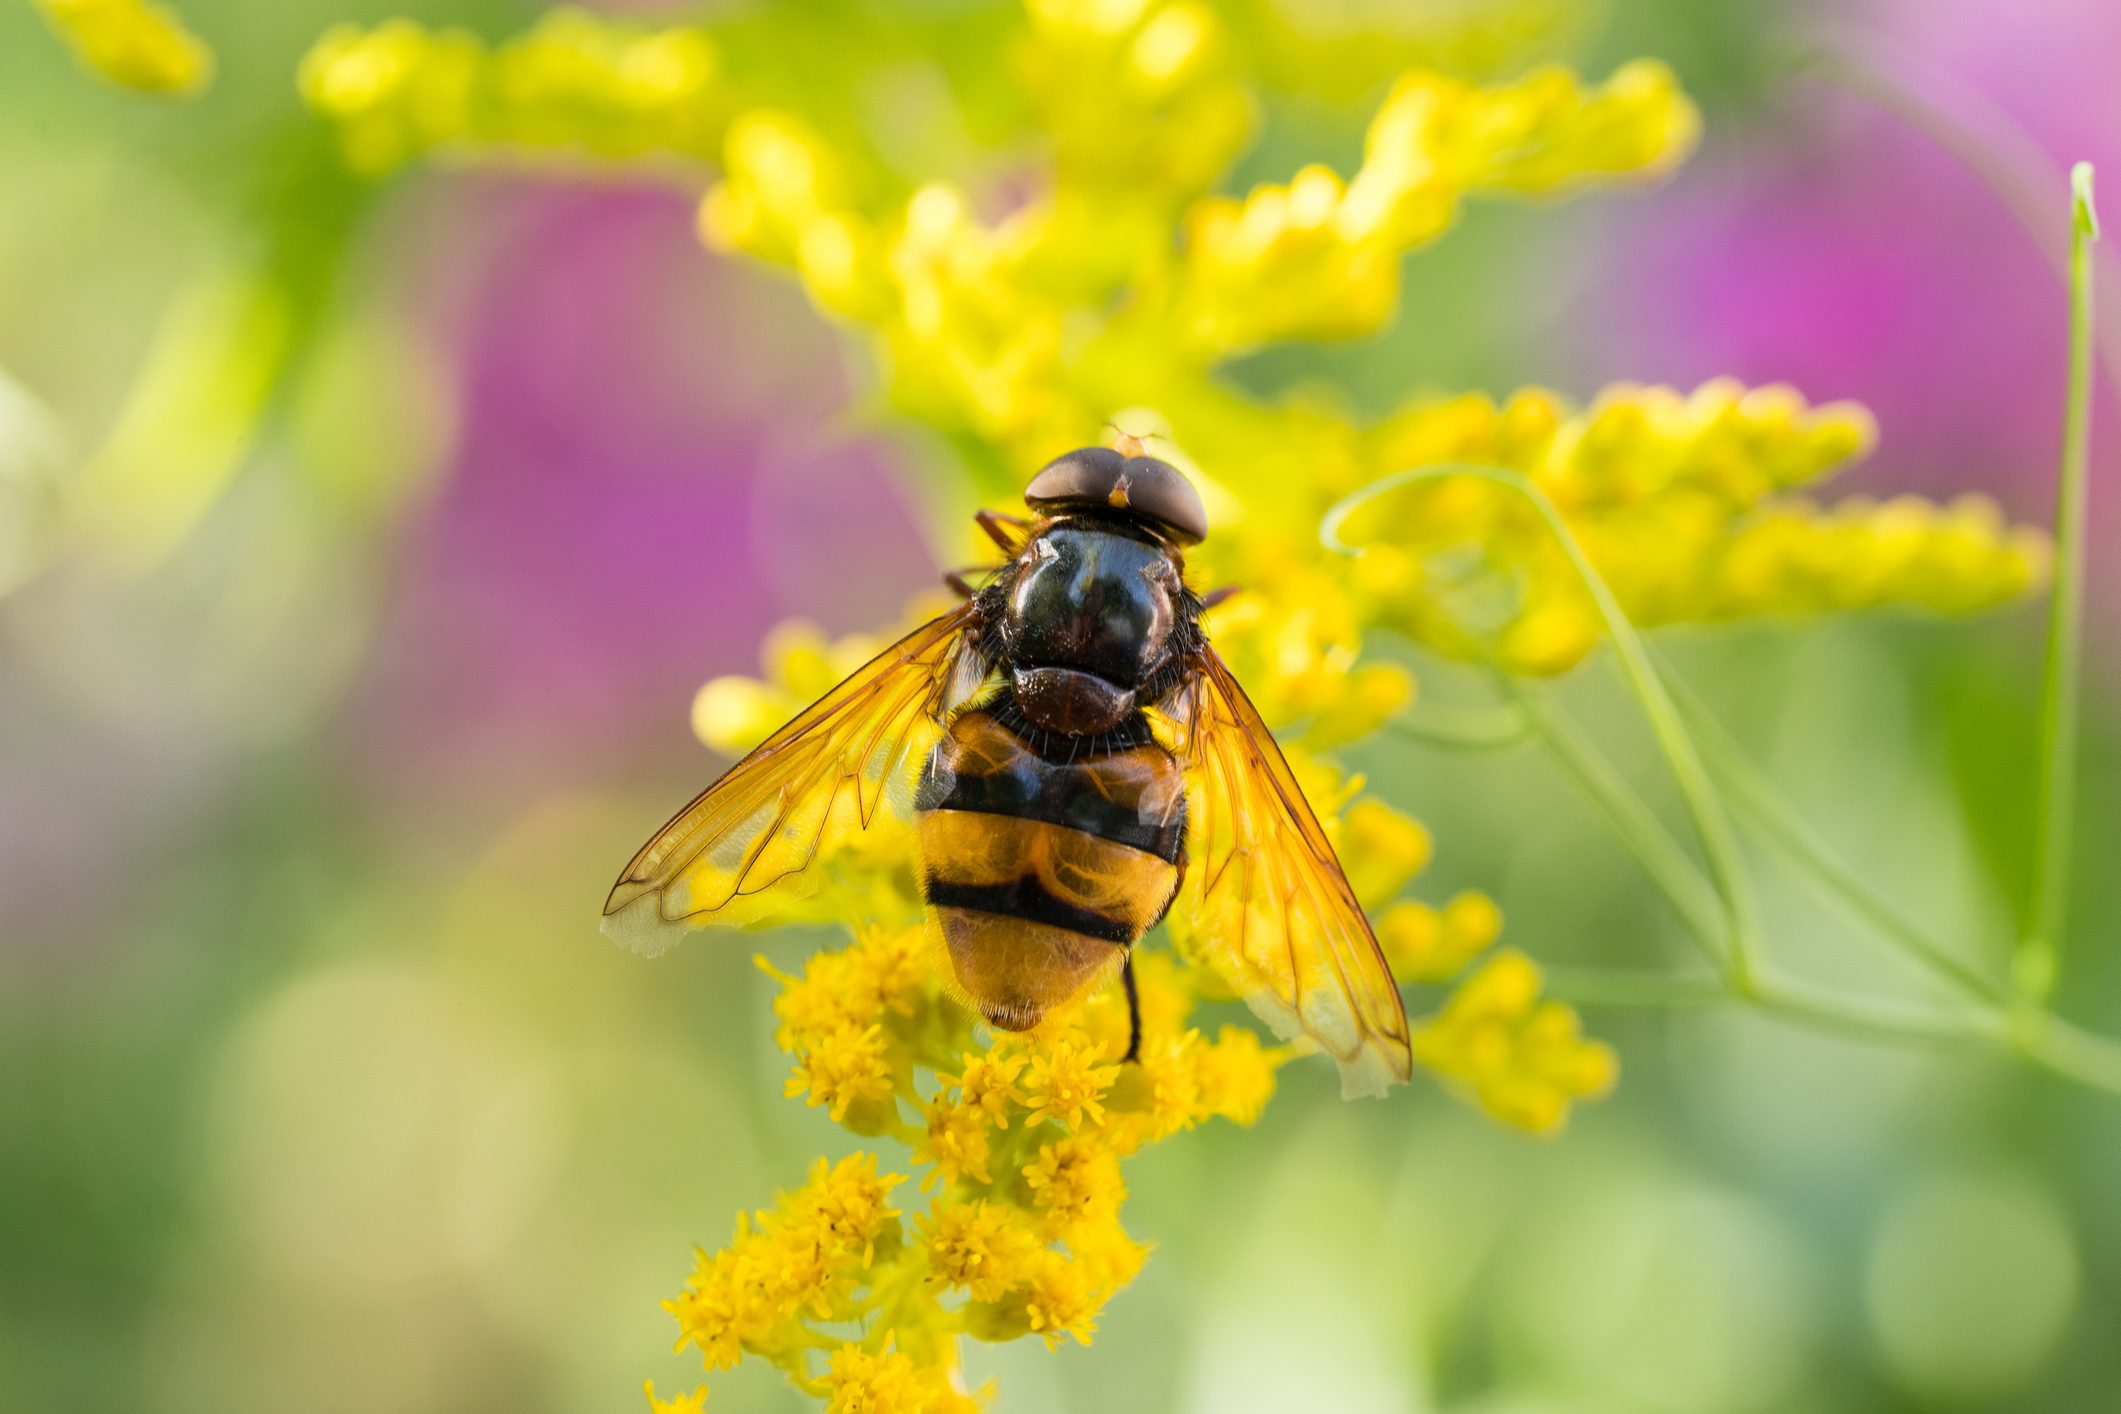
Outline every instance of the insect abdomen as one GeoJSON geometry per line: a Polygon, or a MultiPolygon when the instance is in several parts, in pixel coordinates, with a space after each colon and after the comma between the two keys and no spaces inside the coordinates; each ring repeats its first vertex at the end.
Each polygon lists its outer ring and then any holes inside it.
{"type": "Polygon", "coordinates": [[[1154,741],[1061,761],[1046,759],[1019,733],[985,710],[960,714],[928,762],[917,799],[924,890],[960,983],[993,1025],[1024,1030],[1121,961],[1127,949],[1156,921],[1176,890],[1184,829],[1183,780],[1176,760],[1154,741]]]}

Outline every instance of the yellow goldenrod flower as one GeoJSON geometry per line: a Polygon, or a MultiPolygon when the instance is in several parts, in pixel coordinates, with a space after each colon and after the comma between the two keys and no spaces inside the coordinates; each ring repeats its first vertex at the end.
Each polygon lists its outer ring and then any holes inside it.
{"type": "Polygon", "coordinates": [[[1662,176],[1690,149],[1699,126],[1695,111],[1663,65],[1628,65],[1598,90],[1583,90],[1570,72],[1550,66],[1509,84],[1484,89],[1429,70],[1403,75],[1370,125],[1362,167],[1349,182],[1323,166],[1304,167],[1287,184],[1258,186],[1242,200],[1207,198],[1191,211],[1179,303],[1182,336],[1212,351],[1234,351],[1281,339],[1346,337],[1375,331],[1397,308],[1400,257],[1448,229],[1465,194],[1483,191],[1548,192],[1600,180],[1662,176]]]}
{"type": "Polygon", "coordinates": [[[827,1414],[958,1414],[976,1409],[977,1403],[953,1388],[948,1370],[937,1367],[920,1368],[907,1354],[890,1349],[870,1353],[859,1344],[845,1343],[831,1355],[824,1383],[828,1393],[827,1414]]]}
{"type": "Polygon", "coordinates": [[[691,1393],[675,1396],[666,1400],[657,1397],[652,1379],[643,1385],[652,1414],[705,1414],[705,1403],[708,1392],[705,1386],[696,1387],[691,1393]]]}
{"type": "Polygon", "coordinates": [[[917,1165],[933,1165],[933,1174],[925,1182],[938,1178],[952,1184],[991,1183],[989,1127],[997,1127],[976,1107],[939,1100],[929,1106],[925,1137],[914,1146],[913,1162],[917,1165]]]}
{"type": "Polygon", "coordinates": [[[1021,1085],[1027,1121],[1034,1123],[1048,1118],[1072,1130],[1102,1121],[1105,1112],[1099,1101],[1121,1073],[1119,1065],[1108,1063],[1102,1048],[1087,1038],[1062,1035],[1036,1051],[1030,1058],[1021,1085]]]}
{"type": "Polygon", "coordinates": [[[1227,1025],[1212,1042],[1187,1024],[1202,979],[1166,958],[1144,957],[1138,980],[1149,1033],[1138,1067],[1111,1063],[1128,1034],[1124,1001],[1110,988],[1050,1022],[1047,1034],[992,1040],[948,994],[945,979],[921,961],[919,928],[868,928],[845,950],[815,955],[797,976],[766,969],[779,983],[777,1042],[797,1060],[789,1091],[831,1108],[847,1129],[907,1138],[926,1204],[907,1232],[887,1198],[900,1181],[867,1153],[815,1167],[807,1183],[741,1223],[728,1248],[698,1255],[690,1280],[665,1306],[710,1371],[756,1357],[779,1365],[798,1386],[833,1399],[897,1398],[923,1409],[971,1409],[973,1397],[959,1392],[955,1339],[1090,1339],[1101,1308],[1137,1274],[1148,1253],[1118,1222],[1125,1191],[1120,1161],[1144,1145],[1216,1116],[1248,1124],[1260,1114],[1288,1051],[1263,1047],[1254,1032],[1227,1025]],[[871,1335],[845,1356],[838,1381],[815,1363],[825,1327],[866,1315],[871,1335]]]}
{"type": "Polygon", "coordinates": [[[974,1302],[997,1302],[1011,1288],[1026,1284],[1034,1271],[1034,1259],[1044,1255],[1044,1246],[1016,1211],[1001,1203],[983,1199],[966,1202],[942,1202],[917,1221],[934,1276],[951,1287],[965,1291],[974,1302]]]}
{"type": "Polygon", "coordinates": [[[1428,864],[1433,848],[1430,834],[1418,821],[1377,798],[1367,796],[1353,802],[1342,814],[1336,844],[1358,898],[1366,907],[1376,907],[1392,897],[1428,864]]]}
{"type": "Polygon", "coordinates": [[[1273,1095],[1278,1058],[1268,1052],[1254,1032],[1234,1026],[1224,1026],[1215,1044],[1196,1048],[1194,1078],[1201,1112],[1247,1126],[1256,1121],[1273,1095]]]}
{"type": "Polygon", "coordinates": [[[1095,1286],[1083,1265],[1048,1255],[1026,1290],[1024,1305],[1029,1330],[1042,1336],[1049,1348],[1056,1347],[1062,1337],[1071,1337],[1085,1346],[1092,1342],[1097,1318],[1108,1293],[1095,1286]]]}
{"type": "Polygon", "coordinates": [[[492,50],[465,30],[430,30],[404,19],[370,29],[341,24],[323,35],[302,62],[298,81],[310,108],[336,125],[349,162],[366,170],[384,171],[432,151],[509,149],[625,159],[663,151],[709,157],[716,150],[725,116],[720,105],[717,49],[705,32],[690,28],[651,30],[564,6],[546,13],[529,32],[492,50]]]}
{"type": "Polygon", "coordinates": [[[119,85],[143,91],[184,97],[202,90],[213,76],[213,52],[189,30],[171,8],[145,0],[36,0],[48,22],[83,64],[119,85]]]}
{"type": "Polygon", "coordinates": [[[1491,1116],[1533,1133],[1550,1133],[1560,1127],[1572,1102],[1605,1094],[1615,1079],[1618,1064],[1608,1046],[1582,1038],[1576,1012],[1560,1003],[1539,1001],[1540,973],[1522,953],[1504,952],[1457,990],[1440,1013],[1415,1026],[1412,1043],[1418,1060],[1470,1094],[1491,1116]]]}
{"type": "Polygon", "coordinates": [[[844,1124],[854,1133],[868,1135],[884,1132],[888,1119],[880,1107],[894,1093],[895,1081],[889,1050],[880,1026],[843,1024],[828,1031],[813,1034],[797,1056],[795,1071],[784,1084],[788,1098],[805,1097],[807,1105],[827,1107],[833,1121],[844,1124]]]}
{"type": "Polygon", "coordinates": [[[1469,891],[1453,897],[1441,911],[1419,901],[1394,904],[1377,919],[1376,930],[1382,947],[1396,977],[1405,982],[1440,982],[1449,980],[1495,941],[1501,929],[1501,913],[1487,895],[1469,891]]]}
{"type": "Polygon", "coordinates": [[[985,1055],[965,1054],[962,1070],[956,1076],[940,1076],[944,1083],[957,1089],[961,1106],[977,1113],[998,1128],[1008,1128],[1008,1116],[1012,1109],[1023,1104],[1023,1095],[1015,1082],[1030,1058],[1019,1051],[995,1051],[985,1055]]]}
{"type": "Polygon", "coordinates": [[[1042,1145],[1020,1174],[1035,1209],[1045,1217],[1047,1230],[1056,1234],[1115,1213],[1125,1194],[1116,1157],[1095,1137],[1066,1136],[1042,1145]]]}

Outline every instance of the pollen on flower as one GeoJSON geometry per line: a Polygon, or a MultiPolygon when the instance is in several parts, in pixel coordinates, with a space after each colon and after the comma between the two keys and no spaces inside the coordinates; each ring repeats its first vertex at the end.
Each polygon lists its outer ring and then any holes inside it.
{"type": "Polygon", "coordinates": [[[1100,1100],[1120,1074],[1119,1065],[1106,1063],[1099,1047],[1087,1038],[1062,1037],[1033,1053],[1021,1085],[1028,1120],[1052,1119],[1072,1130],[1102,1120],[1105,1114],[1100,1100]]]}
{"type": "Polygon", "coordinates": [[[1016,1081],[1030,1059],[1024,1053],[1013,1051],[993,1051],[983,1055],[967,1054],[958,1074],[938,1077],[946,1084],[957,1089],[960,1104],[964,1109],[977,1112],[997,1128],[1007,1128],[1009,1112],[1024,1102],[1016,1081]]]}
{"type": "Polygon", "coordinates": [[[929,1407],[929,1390],[913,1362],[897,1350],[863,1350],[859,1344],[843,1344],[831,1354],[831,1361],[825,1370],[825,1389],[831,1393],[824,1406],[829,1414],[923,1414],[929,1407]]]}
{"type": "Polygon", "coordinates": [[[798,1054],[794,1073],[786,1081],[785,1092],[790,1098],[805,1097],[807,1105],[827,1107],[835,1122],[848,1122],[850,1108],[873,1105],[893,1095],[894,1079],[888,1044],[879,1025],[861,1027],[844,1023],[834,1029],[812,1035],[806,1048],[798,1054]]]}
{"type": "Polygon", "coordinates": [[[1020,1211],[1004,1203],[983,1200],[939,1202],[917,1222],[935,1276],[953,1288],[964,1290],[973,1301],[996,1302],[1011,1288],[1025,1283],[1046,1251],[1039,1238],[1028,1228],[1020,1211]]]}
{"type": "Polygon", "coordinates": [[[930,1185],[937,1177],[952,1184],[969,1182],[991,1183],[989,1130],[991,1119],[977,1107],[940,1100],[929,1105],[925,1132],[914,1148],[914,1163],[932,1165],[933,1173],[922,1182],[930,1185]]]}
{"type": "Polygon", "coordinates": [[[1021,1179],[1036,1211],[1043,1215],[1049,1230],[1058,1232],[1115,1213],[1125,1195],[1117,1159],[1108,1147],[1088,1136],[1062,1136],[1042,1146],[1022,1171],[1021,1179]]]}

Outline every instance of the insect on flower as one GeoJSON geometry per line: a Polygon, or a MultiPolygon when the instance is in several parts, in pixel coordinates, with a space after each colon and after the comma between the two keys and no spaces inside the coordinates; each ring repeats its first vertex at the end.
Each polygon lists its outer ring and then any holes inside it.
{"type": "Polygon", "coordinates": [[[850,833],[912,815],[929,918],[963,998],[996,1028],[1021,1032],[1117,971],[1130,1000],[1130,1060],[1142,1042],[1130,951],[1174,904],[1194,910],[1196,946],[1282,1037],[1308,1036],[1340,1063],[1345,1094],[1374,1094],[1411,1073],[1408,1021],[1386,961],[1322,826],[1262,719],[1202,631],[1204,600],[1185,584],[1183,553],[1209,530],[1200,495],[1180,471],[1123,435],[1115,447],[1086,447],[1051,461],[1026,488],[1030,519],[982,511],[977,521],[1006,557],[981,585],[952,576],[965,602],[899,640],[781,728],[670,821],[628,864],[605,904],[603,930],[639,953],[658,954],[689,929],[758,921],[815,886],[819,860],[850,833]]]}

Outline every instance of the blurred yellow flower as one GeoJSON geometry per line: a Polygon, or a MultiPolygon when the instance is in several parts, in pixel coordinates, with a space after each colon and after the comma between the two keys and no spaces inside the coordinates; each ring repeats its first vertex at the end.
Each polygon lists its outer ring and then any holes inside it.
{"type": "Polygon", "coordinates": [[[394,20],[371,29],[345,23],[324,34],[303,61],[298,75],[302,95],[313,110],[336,124],[348,161],[364,170],[383,171],[433,151],[515,150],[614,158],[665,152],[712,155],[727,117],[718,89],[719,53],[705,31],[688,27],[653,30],[567,6],[548,11],[527,34],[491,49],[464,29],[429,30],[409,20],[394,20]]]}
{"type": "Polygon", "coordinates": [[[188,29],[172,8],[146,0],[35,0],[47,20],[83,64],[119,85],[143,91],[178,96],[194,95],[207,85],[214,71],[214,56],[206,44],[188,29]]]}
{"type": "Polygon", "coordinates": [[[1561,1003],[1539,1001],[1540,972],[1528,957],[1513,951],[1499,955],[1457,991],[1438,1014],[1415,1025],[1412,1040],[1417,1059],[1471,1096],[1495,1118],[1533,1133],[1551,1133],[1561,1126],[1572,1103],[1606,1094],[1617,1076],[1617,1062],[1609,1046],[1582,1038],[1576,1013],[1561,1003]]]}

